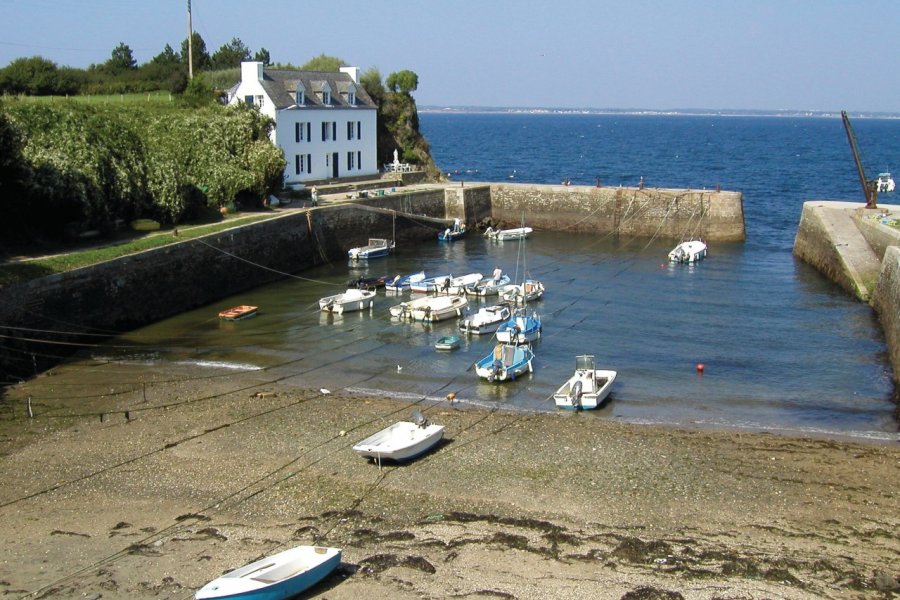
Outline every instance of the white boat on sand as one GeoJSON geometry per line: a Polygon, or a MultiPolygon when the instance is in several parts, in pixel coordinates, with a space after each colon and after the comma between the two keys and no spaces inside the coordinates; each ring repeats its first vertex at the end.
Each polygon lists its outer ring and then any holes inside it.
{"type": "Polygon", "coordinates": [[[704,259],[707,253],[707,246],[702,240],[691,240],[678,244],[668,255],[669,261],[679,263],[692,263],[704,259]]]}
{"type": "Polygon", "coordinates": [[[397,318],[428,322],[434,322],[461,316],[468,303],[467,299],[463,296],[426,296],[396,305],[389,309],[392,316],[397,318]]]}
{"type": "Polygon", "coordinates": [[[530,227],[523,227],[508,229],[499,229],[495,230],[489,226],[484,233],[485,237],[500,241],[515,240],[527,238],[534,230],[530,227]]]}
{"type": "Polygon", "coordinates": [[[362,456],[372,458],[379,462],[383,460],[406,461],[417,457],[434,447],[443,438],[444,426],[430,423],[419,413],[414,413],[414,422],[400,421],[370,436],[356,444],[352,447],[353,451],[362,456]]]}
{"type": "Polygon", "coordinates": [[[366,289],[351,288],[342,293],[322,298],[319,301],[320,310],[337,314],[342,314],[346,312],[359,311],[367,309],[371,309],[374,303],[375,291],[366,289]]]}
{"type": "Polygon", "coordinates": [[[341,549],[316,546],[298,546],[251,563],[228,573],[204,585],[195,595],[195,600],[205,600],[235,598],[243,600],[277,600],[291,598],[310,588],[322,580],[339,565],[341,558],[341,549]]]}
{"type": "Polygon", "coordinates": [[[609,394],[617,373],[611,370],[599,370],[595,368],[594,356],[590,355],[576,356],[576,367],[574,373],[554,394],[555,405],[559,408],[564,409],[583,410],[594,409],[603,404],[609,394]]]}

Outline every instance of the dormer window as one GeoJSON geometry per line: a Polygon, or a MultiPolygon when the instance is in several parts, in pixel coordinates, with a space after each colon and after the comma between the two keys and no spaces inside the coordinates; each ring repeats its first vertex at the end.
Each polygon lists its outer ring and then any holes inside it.
{"type": "Polygon", "coordinates": [[[305,103],[305,88],[302,82],[297,85],[295,97],[295,103],[299,106],[303,106],[305,103]]]}
{"type": "Polygon", "coordinates": [[[322,101],[323,105],[328,106],[332,105],[332,91],[329,85],[326,80],[322,88],[322,101]]]}
{"type": "Polygon", "coordinates": [[[356,105],[356,87],[351,85],[348,89],[347,96],[347,102],[351,107],[356,105]]]}

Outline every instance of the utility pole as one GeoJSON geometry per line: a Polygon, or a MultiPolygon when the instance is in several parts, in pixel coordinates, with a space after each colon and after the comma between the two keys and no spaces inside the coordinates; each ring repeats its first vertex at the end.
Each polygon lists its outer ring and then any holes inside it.
{"type": "Polygon", "coordinates": [[[187,0],[188,16],[188,62],[189,80],[193,80],[192,40],[192,23],[191,4],[191,0],[187,0]]]}

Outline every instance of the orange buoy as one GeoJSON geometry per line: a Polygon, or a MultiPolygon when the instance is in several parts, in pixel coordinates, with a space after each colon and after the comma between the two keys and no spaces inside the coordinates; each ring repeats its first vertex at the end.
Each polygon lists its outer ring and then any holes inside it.
{"type": "Polygon", "coordinates": [[[696,371],[701,375],[703,374],[705,367],[706,366],[702,363],[698,363],[696,366],[696,371]]]}

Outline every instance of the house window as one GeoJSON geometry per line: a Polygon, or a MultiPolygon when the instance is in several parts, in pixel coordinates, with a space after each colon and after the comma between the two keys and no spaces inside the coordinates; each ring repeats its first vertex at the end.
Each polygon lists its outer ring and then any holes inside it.
{"type": "Polygon", "coordinates": [[[351,105],[355,105],[356,103],[356,98],[355,91],[351,89],[348,93],[348,104],[351,105]]]}
{"type": "Polygon", "coordinates": [[[328,139],[328,130],[329,132],[328,123],[326,122],[322,122],[322,141],[327,141],[328,139]]]}
{"type": "Polygon", "coordinates": [[[354,123],[349,121],[347,123],[347,139],[349,140],[353,140],[354,138],[354,130],[355,132],[354,123]]]}
{"type": "Polygon", "coordinates": [[[362,164],[361,151],[357,151],[357,167],[360,171],[362,168],[362,164]]]}
{"type": "Polygon", "coordinates": [[[330,168],[330,154],[326,153],[325,156],[325,163],[327,168],[330,168]]]}
{"type": "Polygon", "coordinates": [[[350,151],[347,154],[347,167],[348,171],[354,169],[355,165],[354,162],[355,156],[354,152],[350,151]]]}
{"type": "Polygon", "coordinates": [[[254,104],[254,96],[252,95],[247,95],[244,97],[244,101],[246,105],[251,106],[254,104]]]}
{"type": "Polygon", "coordinates": [[[302,173],[302,160],[301,155],[295,155],[295,175],[296,173],[298,175],[302,173]]]}
{"type": "Polygon", "coordinates": [[[306,138],[307,142],[311,142],[312,141],[311,134],[311,124],[310,122],[306,122],[306,138]]]}
{"type": "Polygon", "coordinates": [[[330,138],[334,141],[337,141],[337,133],[336,122],[332,122],[331,125],[332,134],[332,138],[330,138]]]}
{"type": "Polygon", "coordinates": [[[361,121],[357,121],[356,126],[357,133],[356,137],[361,140],[361,121]]]}
{"type": "Polygon", "coordinates": [[[256,98],[256,102],[259,107],[263,107],[264,103],[264,96],[262,95],[257,95],[256,98]]]}
{"type": "Polygon", "coordinates": [[[303,138],[303,123],[295,123],[295,142],[300,142],[303,138]]]}
{"type": "Polygon", "coordinates": [[[323,104],[326,105],[331,105],[331,92],[327,90],[326,90],[324,91],[323,92],[323,104]]]}
{"type": "Polygon", "coordinates": [[[311,154],[306,154],[306,166],[307,172],[311,174],[312,172],[311,154]]]}

